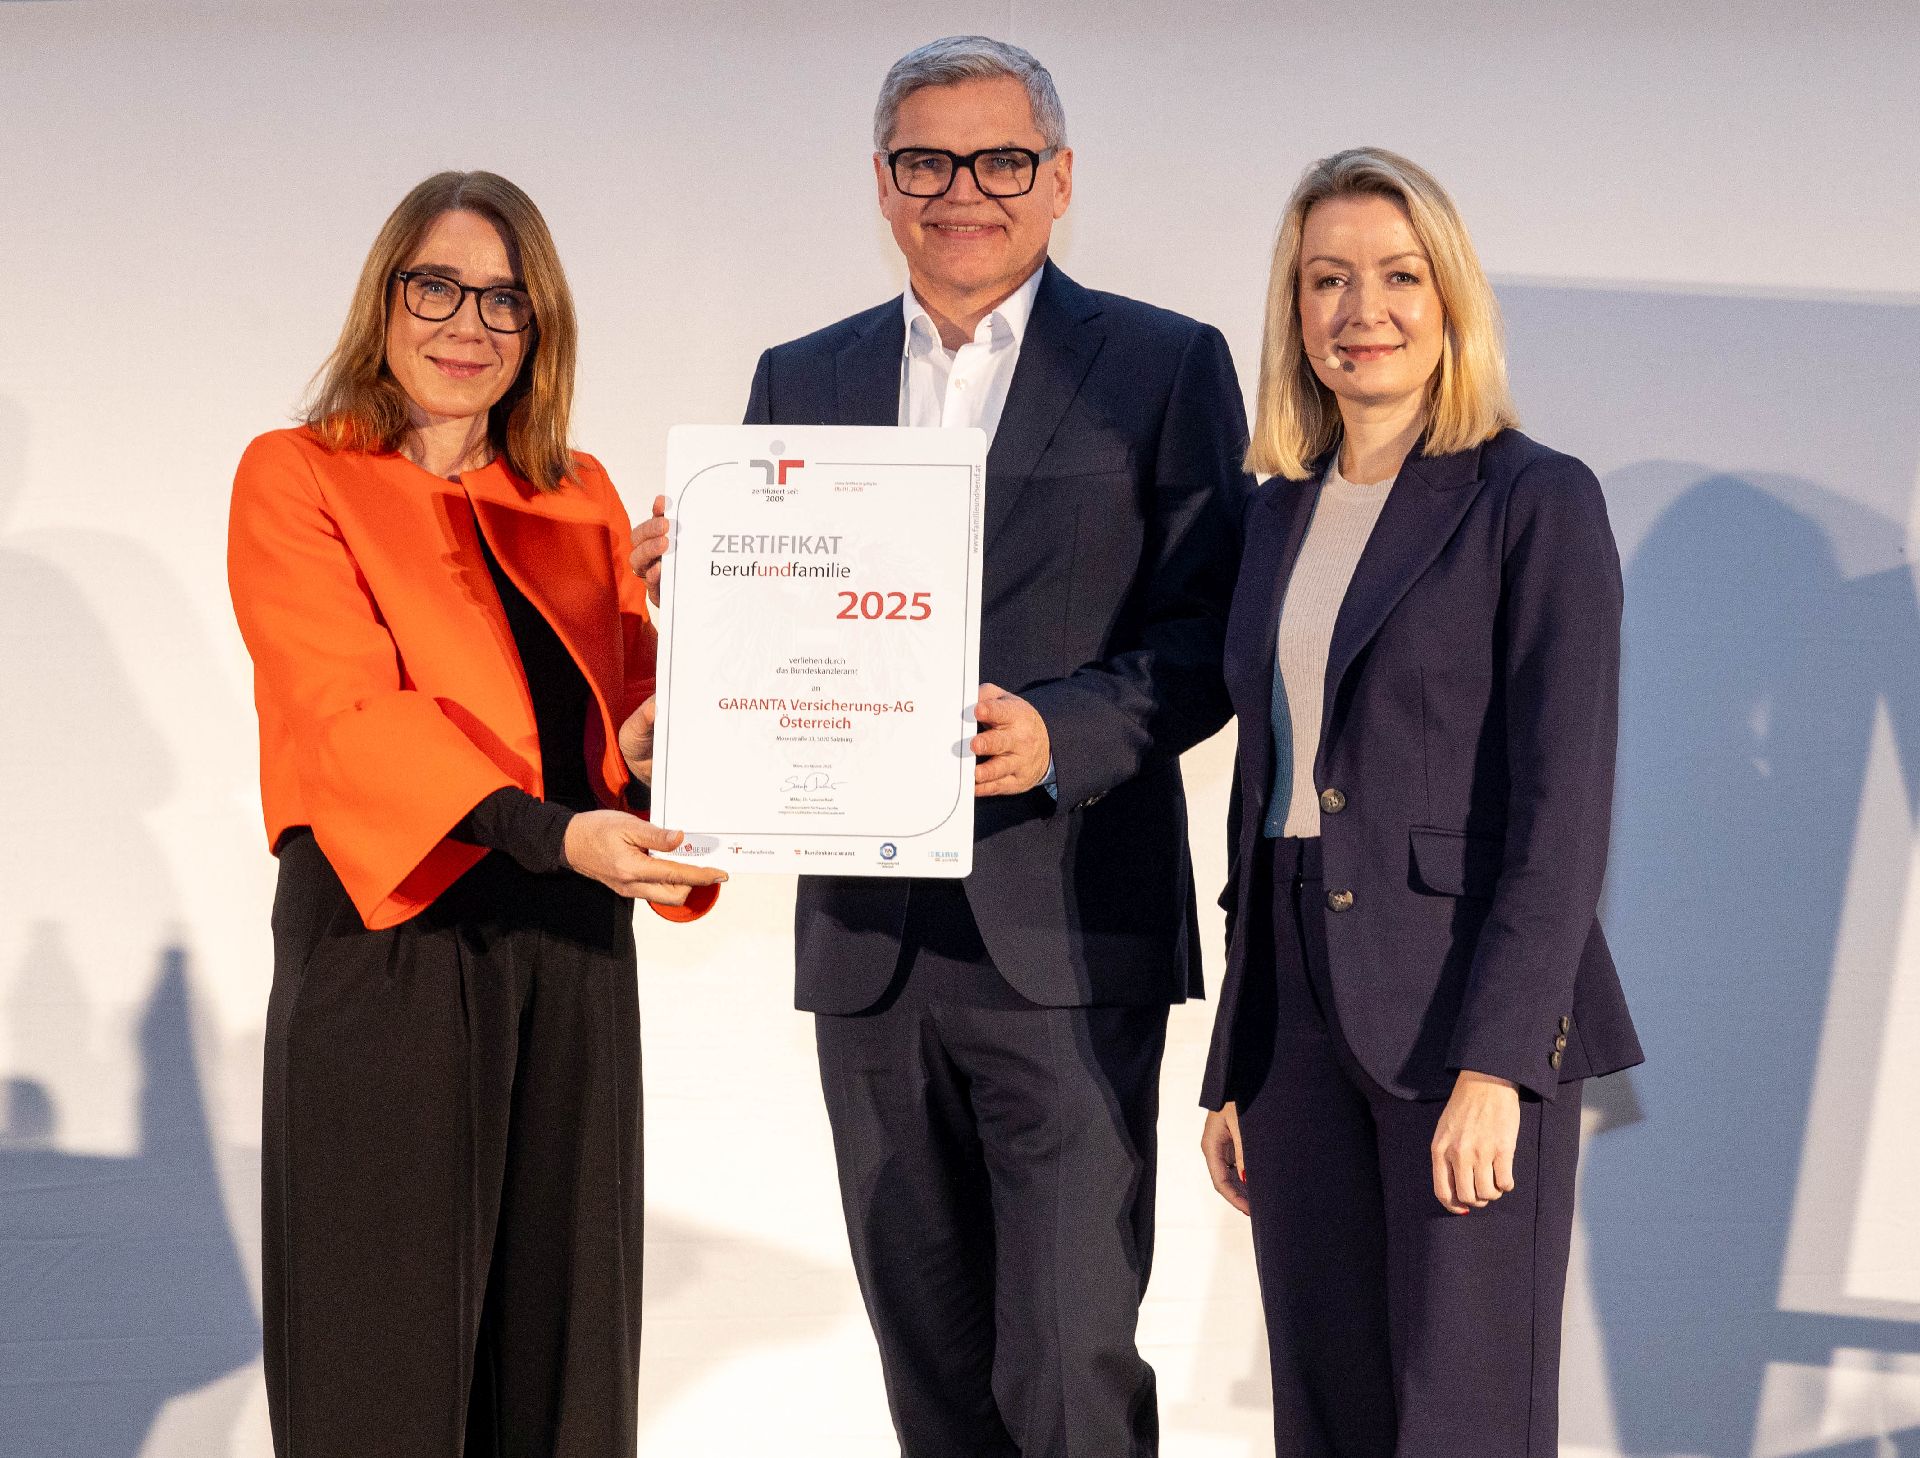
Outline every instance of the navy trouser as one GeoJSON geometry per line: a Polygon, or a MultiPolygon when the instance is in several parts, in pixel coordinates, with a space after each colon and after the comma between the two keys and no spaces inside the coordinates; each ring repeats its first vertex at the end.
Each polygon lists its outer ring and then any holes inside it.
{"type": "Polygon", "coordinates": [[[1151,1261],[1158,1079],[1168,1014],[1167,1007],[1043,1007],[1014,992],[992,965],[957,881],[915,881],[898,972],[887,996],[865,1014],[817,1016],[817,1045],[853,1262],[879,1347],[889,1403],[904,1458],[1152,1458],[1159,1449],[1154,1375],[1134,1342],[1151,1261]]]}
{"type": "Polygon", "coordinates": [[[282,847],[274,913],[275,967],[267,1027],[262,1207],[265,1363],[275,1451],[284,1458],[630,1458],[635,1451],[642,1259],[639,1030],[630,902],[574,873],[538,876],[493,853],[420,915],[392,929],[366,931],[313,837],[302,831],[282,847]]]}
{"type": "Polygon", "coordinates": [[[1558,1378],[1563,1293],[1573,1219],[1581,1085],[1568,1083],[1549,1104],[1523,1091],[1514,1190],[1481,1210],[1450,1216],[1433,1194],[1429,1148],[1444,1102],[1403,1100],[1380,1089],[1357,1064],[1340,1029],[1329,985],[1318,840],[1261,842],[1273,870],[1253,883],[1271,887],[1271,909],[1253,907],[1250,933],[1271,932],[1265,954],[1252,957],[1237,1023],[1236,1085],[1257,1266],[1270,1346],[1277,1458],[1556,1458],[1558,1378]]]}

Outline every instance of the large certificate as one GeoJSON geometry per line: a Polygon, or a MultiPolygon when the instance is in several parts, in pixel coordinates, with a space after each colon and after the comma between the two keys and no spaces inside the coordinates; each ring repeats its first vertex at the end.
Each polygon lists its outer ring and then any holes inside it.
{"type": "Polygon", "coordinates": [[[977,695],[985,436],[981,430],[806,426],[680,427],[670,431],[666,475],[672,546],[663,559],[653,803],[654,820],[688,834],[673,856],[738,871],[856,875],[966,876],[971,868],[973,809],[972,705],[977,695]]]}

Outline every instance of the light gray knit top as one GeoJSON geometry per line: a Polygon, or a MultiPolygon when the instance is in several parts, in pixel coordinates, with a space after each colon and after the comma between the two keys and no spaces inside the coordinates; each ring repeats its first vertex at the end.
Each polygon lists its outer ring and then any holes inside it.
{"type": "Polygon", "coordinates": [[[1341,477],[1335,457],[1321,482],[1310,523],[1285,590],[1278,629],[1272,711],[1275,758],[1275,776],[1263,830],[1267,837],[1314,837],[1320,834],[1320,807],[1313,772],[1321,735],[1326,672],[1335,622],[1359,560],[1395,481],[1360,486],[1341,477]]]}

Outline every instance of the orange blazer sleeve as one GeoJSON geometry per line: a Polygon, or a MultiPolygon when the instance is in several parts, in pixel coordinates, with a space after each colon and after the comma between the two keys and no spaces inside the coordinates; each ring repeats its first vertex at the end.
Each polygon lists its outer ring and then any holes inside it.
{"type": "Polygon", "coordinates": [[[228,560],[229,584],[239,626],[253,661],[262,739],[264,797],[270,837],[296,824],[308,824],[369,929],[390,926],[410,918],[486,852],[444,838],[449,829],[485,795],[515,782],[459,726],[460,709],[410,688],[398,652],[345,540],[325,507],[313,466],[290,432],[276,432],[253,441],[237,469],[231,509],[228,560]]]}

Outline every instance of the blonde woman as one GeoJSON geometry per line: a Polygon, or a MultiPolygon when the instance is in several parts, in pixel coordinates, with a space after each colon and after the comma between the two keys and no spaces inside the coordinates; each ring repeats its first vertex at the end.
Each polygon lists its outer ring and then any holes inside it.
{"type": "Polygon", "coordinates": [[[653,858],[679,841],[626,809],[628,786],[649,772],[654,642],[640,583],[625,570],[629,522],[603,469],[567,446],[575,341],[572,301],[547,227],[526,193],[494,173],[436,174],[409,192],[379,232],[305,424],[258,437],[245,452],[234,485],[229,552],[231,598],[254,665],[266,834],[279,862],[265,1065],[262,1215],[266,1377],[276,1453],[375,1458],[457,1458],[462,1453],[631,1454],[635,1440],[641,1261],[639,1051],[631,898],[683,920],[711,904],[717,873],[653,858]]]}
{"type": "Polygon", "coordinates": [[[1270,476],[1251,501],[1224,662],[1241,729],[1230,832],[1229,959],[1206,1077],[1204,1154],[1219,1193],[1250,1217],[1271,1351],[1277,1452],[1290,1458],[1551,1458],[1556,1452],[1559,1329],[1573,1206],[1582,1080],[1641,1062],[1642,1055],[1596,913],[1606,861],[1616,732],[1621,583],[1600,486],[1588,468],[1521,435],[1507,389],[1496,302],[1453,203],[1432,176],[1402,156],[1363,147],[1312,164],[1287,203],[1272,264],[1251,469],[1270,476]]]}

